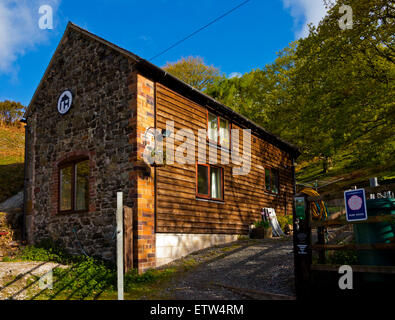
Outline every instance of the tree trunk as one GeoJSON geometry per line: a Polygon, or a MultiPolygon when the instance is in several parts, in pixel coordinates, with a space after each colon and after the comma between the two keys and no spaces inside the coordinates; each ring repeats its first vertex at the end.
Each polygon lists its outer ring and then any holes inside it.
{"type": "Polygon", "coordinates": [[[332,161],[331,157],[325,156],[323,162],[323,171],[321,172],[325,173],[329,172],[328,171],[332,166],[332,161]]]}

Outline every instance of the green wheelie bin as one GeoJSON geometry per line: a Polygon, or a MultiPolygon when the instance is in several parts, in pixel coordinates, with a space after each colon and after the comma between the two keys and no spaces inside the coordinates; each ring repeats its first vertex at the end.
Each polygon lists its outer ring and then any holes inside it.
{"type": "MultiPolygon", "coordinates": [[[[355,239],[357,244],[392,243],[395,236],[395,222],[379,222],[373,223],[354,224],[355,239]]],[[[391,250],[358,250],[357,254],[360,265],[390,266],[395,266],[395,253],[391,250]]],[[[395,215],[395,198],[383,198],[381,199],[371,199],[367,200],[367,211],[368,217],[371,217],[381,215],[395,215]]],[[[367,274],[364,278],[365,280],[370,282],[385,281],[386,277],[384,275],[372,274],[367,274]]]]}

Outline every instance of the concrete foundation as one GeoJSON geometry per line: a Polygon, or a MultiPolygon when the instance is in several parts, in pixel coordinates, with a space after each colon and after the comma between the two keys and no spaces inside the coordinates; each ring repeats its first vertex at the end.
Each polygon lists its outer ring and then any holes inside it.
{"type": "Polygon", "coordinates": [[[157,267],[168,263],[172,261],[183,257],[193,252],[212,246],[232,242],[237,240],[239,235],[215,234],[194,234],[156,233],[156,265],[157,267]]]}

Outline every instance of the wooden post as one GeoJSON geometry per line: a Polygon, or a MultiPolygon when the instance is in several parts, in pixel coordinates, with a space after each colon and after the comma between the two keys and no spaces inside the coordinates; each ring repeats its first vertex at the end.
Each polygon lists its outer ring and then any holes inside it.
{"type": "Polygon", "coordinates": [[[126,273],[133,269],[133,212],[132,208],[128,207],[129,206],[124,206],[124,215],[123,219],[124,223],[123,227],[124,237],[124,273],[126,273]]]}
{"type": "MultiPolygon", "coordinates": [[[[325,245],[325,227],[317,227],[317,243],[320,245],[325,245]]],[[[326,251],[324,250],[320,250],[319,252],[319,256],[318,260],[320,264],[325,264],[326,259],[325,254],[326,251]]]]}
{"type": "Polygon", "coordinates": [[[293,235],[294,245],[294,258],[295,280],[297,299],[303,300],[308,298],[310,285],[310,272],[312,260],[311,231],[310,203],[309,202],[306,195],[301,195],[297,198],[304,198],[304,217],[300,217],[300,213],[296,214],[296,209],[294,203],[294,213],[293,217],[294,225],[293,235]]]}
{"type": "Polygon", "coordinates": [[[117,192],[117,209],[116,213],[117,233],[117,278],[118,296],[118,300],[124,300],[124,287],[123,280],[124,282],[123,250],[123,192],[117,192]]]}

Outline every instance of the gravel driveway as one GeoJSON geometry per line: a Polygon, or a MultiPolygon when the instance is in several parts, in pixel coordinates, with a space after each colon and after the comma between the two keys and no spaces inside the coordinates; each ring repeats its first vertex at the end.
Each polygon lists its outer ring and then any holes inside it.
{"type": "Polygon", "coordinates": [[[204,300],[223,299],[227,300],[238,299],[293,299],[295,294],[294,287],[293,250],[292,237],[280,239],[253,240],[236,243],[229,247],[225,246],[203,250],[184,259],[194,257],[199,262],[198,266],[186,272],[172,281],[165,291],[168,297],[173,299],[204,300]],[[215,253],[222,250],[221,256],[215,253]],[[216,257],[209,259],[210,255],[216,257]]]}
{"type": "MultiPolygon", "coordinates": [[[[240,240],[233,243],[205,249],[191,254],[162,268],[174,266],[180,271],[155,294],[156,299],[216,300],[220,299],[227,300],[260,299],[293,299],[295,294],[294,290],[293,261],[293,250],[292,237],[278,239],[256,240],[240,240]]],[[[32,295],[36,290],[29,282],[33,275],[41,276],[58,265],[53,263],[37,262],[0,262],[0,299],[25,299],[32,295]]],[[[146,296],[145,299],[152,299],[152,296],[146,296]]]]}

